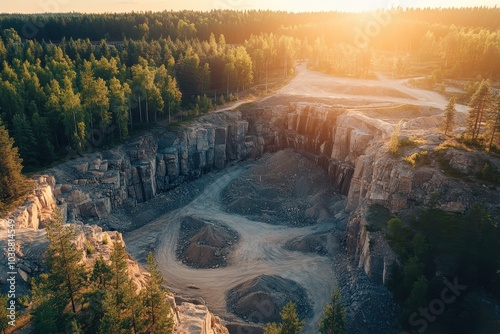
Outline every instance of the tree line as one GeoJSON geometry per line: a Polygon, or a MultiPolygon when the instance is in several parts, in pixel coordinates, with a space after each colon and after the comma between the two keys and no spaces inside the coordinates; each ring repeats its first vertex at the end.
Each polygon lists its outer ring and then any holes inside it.
{"type": "Polygon", "coordinates": [[[89,39],[63,40],[58,43],[31,40],[23,41],[13,28],[3,30],[0,40],[0,115],[15,141],[25,165],[31,167],[48,165],[54,161],[59,153],[68,147],[79,152],[91,147],[126,139],[130,131],[141,125],[152,123],[166,118],[182,109],[191,110],[191,114],[206,112],[217,104],[233,98],[233,94],[253,84],[255,74],[260,82],[271,73],[287,74],[293,71],[296,39],[271,35],[252,36],[244,45],[228,45],[223,34],[216,38],[212,33],[206,41],[195,39],[173,40],[169,37],[151,41],[127,39],[117,45],[112,45],[103,40],[95,46],[89,39]]]}
{"type": "Polygon", "coordinates": [[[395,10],[378,16],[389,15],[377,36],[371,38],[366,48],[356,45],[356,37],[368,22],[366,16],[346,13],[293,13],[261,11],[213,11],[208,13],[187,11],[179,12],[110,14],[0,15],[0,114],[28,169],[49,165],[68,150],[79,151],[125,139],[133,129],[168,118],[181,110],[190,110],[189,114],[203,113],[234,97],[240,91],[253,85],[267,86],[270,76],[292,74],[296,59],[308,59],[312,68],[339,75],[366,77],[370,72],[374,48],[389,51],[408,49],[426,59],[438,59],[445,74],[456,77],[481,74],[485,77],[497,78],[500,74],[500,63],[495,60],[500,51],[498,24],[470,21],[470,17],[492,18],[500,9],[472,8],[456,10],[395,10]],[[448,16],[450,12],[462,26],[450,25],[448,16]],[[27,32],[26,23],[33,25],[33,34],[27,32]],[[435,18],[432,22],[425,18],[429,15],[435,18]]]}
{"type": "MultiPolygon", "coordinates": [[[[471,97],[468,104],[469,108],[466,118],[466,133],[457,138],[467,144],[484,150],[490,153],[500,150],[500,92],[495,95],[489,80],[476,81],[469,89],[471,97]]],[[[455,106],[457,98],[453,95],[450,99],[445,109],[443,117],[443,130],[445,135],[450,135],[456,125],[456,111],[455,106]]]]}

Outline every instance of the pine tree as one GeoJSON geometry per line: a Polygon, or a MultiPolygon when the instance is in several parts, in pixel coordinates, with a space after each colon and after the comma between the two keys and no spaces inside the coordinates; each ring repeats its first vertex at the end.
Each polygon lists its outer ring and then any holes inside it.
{"type": "Polygon", "coordinates": [[[20,113],[13,116],[13,138],[14,136],[16,146],[19,148],[19,153],[23,160],[24,166],[33,168],[37,165],[36,152],[36,144],[31,125],[24,113],[20,113]]]}
{"type": "Polygon", "coordinates": [[[96,333],[98,330],[100,321],[104,316],[104,300],[105,294],[111,284],[111,269],[104,259],[101,254],[101,256],[95,260],[92,272],[90,276],[90,290],[85,293],[83,297],[83,303],[86,307],[86,309],[81,317],[84,323],[86,323],[86,328],[87,332],[96,333]],[[85,313],[90,313],[92,317],[91,321],[86,321],[89,319],[85,317],[85,313]]]}
{"type": "Polygon", "coordinates": [[[469,109],[467,117],[467,128],[472,140],[478,139],[484,119],[488,112],[491,107],[492,95],[489,80],[483,80],[474,94],[471,99],[469,105],[469,109]]]}
{"type": "Polygon", "coordinates": [[[31,282],[32,290],[31,288],[32,300],[31,323],[33,324],[34,334],[56,333],[58,330],[58,324],[63,323],[64,319],[64,316],[61,311],[56,308],[56,299],[49,285],[49,274],[41,274],[35,282],[34,278],[31,282]]]}
{"type": "Polygon", "coordinates": [[[290,301],[283,308],[280,314],[282,320],[280,324],[271,323],[267,324],[264,330],[264,334],[300,334],[304,328],[305,322],[298,317],[295,303],[290,301]]]}
{"type": "Polygon", "coordinates": [[[305,323],[304,321],[299,319],[296,310],[296,305],[292,302],[288,302],[283,309],[280,314],[282,321],[280,325],[281,330],[280,331],[281,334],[297,334],[301,333],[305,323]]]}
{"type": "Polygon", "coordinates": [[[162,287],[163,277],[159,269],[152,253],[150,252],[147,258],[147,269],[151,275],[147,279],[145,288],[143,292],[143,297],[147,319],[148,331],[160,334],[164,334],[171,333],[173,325],[173,321],[171,315],[171,311],[166,299],[165,291],[162,287]]]}
{"type": "Polygon", "coordinates": [[[58,301],[57,307],[62,311],[70,301],[73,314],[77,312],[77,298],[81,295],[81,291],[85,284],[85,270],[84,266],[81,262],[83,256],[81,251],[79,251],[73,241],[75,238],[75,232],[72,226],[63,226],[61,213],[56,209],[47,226],[47,238],[49,239],[48,254],[49,279],[52,290],[56,296],[58,301]]]}
{"type": "Polygon", "coordinates": [[[111,279],[111,288],[113,292],[115,299],[116,304],[121,306],[123,304],[123,300],[125,293],[126,288],[126,284],[128,280],[127,253],[123,244],[121,241],[115,241],[113,245],[112,251],[110,255],[111,279]]]}
{"type": "Polygon", "coordinates": [[[10,137],[0,118],[0,214],[4,213],[10,206],[15,205],[17,201],[27,194],[31,189],[33,185],[33,182],[28,181],[21,173],[23,167],[22,164],[22,159],[19,157],[18,148],[13,146],[14,140],[10,137]]]}
{"type": "Polygon", "coordinates": [[[500,142],[500,105],[500,93],[498,93],[495,102],[494,106],[488,116],[487,125],[488,123],[489,133],[490,139],[489,140],[488,151],[491,152],[495,142],[500,142]]]}
{"type": "Polygon", "coordinates": [[[111,276],[111,269],[104,259],[101,254],[101,256],[95,260],[94,265],[90,279],[97,288],[102,290],[106,290],[110,286],[111,276]]]}
{"type": "Polygon", "coordinates": [[[119,333],[130,324],[126,313],[129,309],[127,303],[131,301],[134,296],[128,296],[131,292],[129,284],[127,261],[128,257],[124,246],[121,241],[115,241],[110,256],[110,284],[104,295],[104,306],[103,310],[104,315],[101,320],[99,333],[119,333]]]}
{"type": "MultiPolygon", "coordinates": [[[[140,297],[137,292],[137,287],[133,280],[129,279],[125,287],[126,294],[124,296],[125,313],[123,321],[123,327],[130,329],[132,333],[142,333],[145,327],[145,311],[143,303],[140,297]]],[[[164,333],[159,330],[158,331],[152,330],[147,331],[153,333],[164,333]]]]}
{"type": "Polygon", "coordinates": [[[130,89],[127,83],[121,84],[119,79],[112,78],[109,83],[109,100],[110,108],[112,112],[115,124],[117,125],[119,134],[120,140],[128,137],[128,127],[127,127],[129,119],[128,106],[128,98],[130,94],[130,89]]]}
{"type": "Polygon", "coordinates": [[[103,300],[103,310],[104,315],[100,322],[98,334],[121,334],[122,332],[121,328],[122,324],[121,312],[120,308],[116,304],[116,297],[113,290],[106,290],[103,300]]]}
{"type": "Polygon", "coordinates": [[[334,289],[330,303],[325,307],[323,315],[318,325],[319,329],[322,334],[346,334],[346,321],[345,308],[342,304],[340,292],[338,289],[334,289]]]}
{"type": "Polygon", "coordinates": [[[453,97],[449,100],[448,104],[445,109],[444,114],[444,120],[443,124],[444,134],[447,135],[448,133],[453,131],[455,125],[456,115],[456,110],[455,106],[456,102],[456,99],[457,98],[453,97]]]}

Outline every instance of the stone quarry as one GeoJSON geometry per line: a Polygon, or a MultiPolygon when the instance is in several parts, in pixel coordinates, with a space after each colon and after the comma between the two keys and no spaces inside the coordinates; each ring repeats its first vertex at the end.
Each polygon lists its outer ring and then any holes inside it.
{"type": "MultiPolygon", "coordinates": [[[[236,332],[260,333],[262,328],[251,323],[277,319],[276,311],[261,321],[249,320],[252,303],[272,295],[272,302],[278,310],[287,298],[286,290],[296,291],[302,314],[308,320],[307,331],[314,332],[315,324],[333,286],[341,287],[347,305],[351,333],[380,333],[392,318],[395,306],[386,287],[390,265],[397,259],[380,232],[368,232],[367,208],[373,204],[405,216],[430,203],[445,210],[462,212],[474,201],[481,201],[491,208],[498,208],[496,187],[468,182],[487,163],[499,171],[500,163],[481,153],[465,152],[456,148],[437,149],[447,138],[424,129],[438,126],[440,110],[429,106],[401,106],[396,109],[347,107],[335,103],[297,102],[270,99],[247,106],[240,110],[210,113],[181,128],[156,128],[117,147],[68,161],[45,171],[32,195],[11,216],[26,236],[26,251],[20,248],[18,270],[27,279],[43,270],[43,225],[57,205],[66,221],[96,224],[102,227],[82,226],[82,238],[90,238],[98,245],[103,233],[108,233],[111,238],[124,238],[130,253],[142,263],[148,250],[154,250],[174,296],[170,297],[176,316],[176,333],[215,333],[236,332]],[[419,146],[403,148],[404,156],[424,150],[436,152],[436,160],[416,168],[387,152],[387,141],[402,118],[401,139],[419,140],[419,146]],[[449,176],[438,162],[444,161],[463,178],[449,176]],[[245,262],[254,265],[255,269],[244,267],[245,262]],[[186,300],[191,296],[198,298],[194,303],[186,300]]],[[[130,265],[141,279],[141,268],[131,259],[130,265]]],[[[0,227],[5,228],[8,221],[0,219],[0,227]]]]}

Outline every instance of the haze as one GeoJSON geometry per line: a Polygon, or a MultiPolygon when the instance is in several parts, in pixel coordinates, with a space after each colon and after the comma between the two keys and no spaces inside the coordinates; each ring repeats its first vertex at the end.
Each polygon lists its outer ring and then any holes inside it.
{"type": "Polygon", "coordinates": [[[360,0],[344,1],[316,0],[306,1],[295,1],[277,0],[273,1],[257,0],[200,0],[178,1],[134,0],[91,0],[83,2],[64,0],[53,0],[49,1],[37,0],[28,0],[15,2],[3,2],[0,12],[5,13],[32,13],[55,12],[81,12],[90,13],[142,11],[186,10],[199,10],[206,11],[216,9],[231,9],[240,10],[257,9],[291,11],[297,12],[312,11],[343,11],[356,12],[377,9],[385,9],[395,7],[435,7],[475,7],[479,6],[496,7],[499,2],[495,0],[484,0],[480,1],[470,0],[455,1],[447,0],[427,0],[419,1],[397,0],[386,0],[364,1],[360,0]]]}

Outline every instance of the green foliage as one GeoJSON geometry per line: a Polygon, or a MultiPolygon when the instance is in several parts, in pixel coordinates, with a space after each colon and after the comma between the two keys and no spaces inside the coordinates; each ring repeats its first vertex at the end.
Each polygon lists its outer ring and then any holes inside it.
{"type": "Polygon", "coordinates": [[[163,277],[157,266],[156,262],[152,253],[150,252],[147,257],[147,268],[150,274],[146,281],[146,285],[143,291],[143,297],[146,319],[146,325],[153,333],[164,334],[171,333],[173,326],[173,321],[170,308],[167,302],[165,291],[162,286],[163,277]]]}
{"type": "Polygon", "coordinates": [[[388,145],[388,151],[394,156],[398,156],[400,147],[400,142],[399,138],[402,121],[399,121],[390,137],[390,139],[388,145]]]}
{"type": "Polygon", "coordinates": [[[300,334],[304,328],[305,322],[298,317],[295,303],[289,301],[283,308],[280,314],[282,320],[280,324],[272,323],[267,324],[264,329],[264,334],[300,334]]]}
{"type": "Polygon", "coordinates": [[[13,146],[14,141],[9,135],[5,127],[0,119],[0,217],[13,207],[31,190],[33,183],[29,181],[21,174],[22,166],[22,160],[19,156],[17,148],[13,146]]]}
{"type": "Polygon", "coordinates": [[[481,134],[481,130],[483,123],[491,109],[492,108],[493,98],[489,80],[483,80],[472,97],[469,103],[469,111],[467,115],[467,128],[469,135],[472,140],[477,140],[481,134]]]}
{"type": "Polygon", "coordinates": [[[387,222],[387,238],[392,246],[396,253],[403,257],[407,257],[408,255],[409,240],[411,239],[412,235],[411,230],[405,226],[402,220],[398,217],[393,215],[387,222]]]}
{"type": "Polygon", "coordinates": [[[77,249],[73,241],[75,238],[75,233],[72,227],[63,225],[61,213],[56,210],[47,225],[47,237],[49,241],[47,262],[49,269],[49,285],[57,301],[55,306],[60,313],[65,313],[65,309],[68,303],[71,302],[71,310],[73,314],[76,313],[77,298],[81,295],[81,291],[85,282],[85,269],[82,263],[81,265],[82,255],[81,251],[77,249]]]}
{"type": "Polygon", "coordinates": [[[0,332],[1,330],[4,334],[9,327],[8,321],[9,323],[9,317],[8,319],[9,311],[7,310],[9,299],[7,295],[8,294],[1,294],[0,297],[0,332]]]}
{"type": "Polygon", "coordinates": [[[408,163],[414,168],[420,164],[424,164],[429,163],[429,156],[428,151],[420,151],[403,158],[403,162],[404,161],[408,163]]]}
{"type": "Polygon", "coordinates": [[[453,132],[454,126],[455,128],[456,118],[456,114],[457,112],[455,107],[456,101],[456,99],[457,98],[453,97],[449,100],[448,104],[445,109],[444,113],[443,126],[444,133],[446,136],[449,132],[453,132]]]}
{"type": "Polygon", "coordinates": [[[490,163],[489,162],[485,162],[481,171],[476,174],[477,177],[482,180],[497,184],[500,184],[500,173],[493,168],[492,168],[490,163]]]}
{"type": "Polygon", "coordinates": [[[34,333],[38,334],[51,333],[56,333],[64,321],[65,318],[57,308],[56,304],[58,301],[55,293],[54,293],[49,285],[49,276],[46,274],[41,274],[38,279],[31,282],[32,286],[32,299],[33,305],[31,313],[32,317],[31,320],[34,329],[34,333]]]}
{"type": "Polygon", "coordinates": [[[85,242],[85,250],[87,255],[91,255],[95,252],[95,248],[91,241],[87,239],[85,242]]]}
{"type": "MultiPolygon", "coordinates": [[[[404,225],[398,219],[392,218],[388,233],[388,238],[392,247],[400,256],[402,266],[393,266],[390,285],[395,297],[404,307],[402,318],[404,326],[409,326],[408,321],[410,315],[420,307],[429,305],[430,301],[436,298],[441,298],[440,293],[447,287],[443,283],[444,276],[451,281],[457,277],[460,284],[467,286],[465,299],[460,298],[447,308],[444,316],[439,318],[432,326],[439,329],[443,333],[453,333],[457,331],[455,319],[449,312],[467,308],[471,310],[465,301],[471,293],[477,289],[484,289],[495,296],[500,296],[500,277],[497,273],[500,263],[500,245],[498,241],[500,233],[494,219],[481,204],[473,204],[464,215],[431,209],[418,213],[418,218],[411,223],[414,231],[405,231],[404,225]]],[[[464,323],[473,323],[478,316],[478,312],[462,313],[457,317],[464,323]]],[[[464,332],[469,333],[474,333],[476,326],[464,326],[464,332]]],[[[481,301],[477,304],[476,309],[488,306],[481,301]]]]}
{"type": "Polygon", "coordinates": [[[103,245],[107,245],[109,243],[109,239],[107,234],[104,234],[102,237],[102,243],[103,245]]]}
{"type": "Polygon", "coordinates": [[[428,292],[429,284],[427,280],[424,276],[420,276],[417,280],[414,281],[411,291],[410,295],[406,301],[405,304],[406,309],[411,313],[417,311],[419,307],[425,306],[427,302],[427,296],[428,292]]]}
{"type": "Polygon", "coordinates": [[[325,308],[321,319],[318,324],[319,329],[321,334],[345,334],[347,331],[346,311],[342,303],[340,292],[337,287],[333,292],[331,300],[329,304],[325,308]]]}
{"type": "Polygon", "coordinates": [[[194,110],[195,110],[203,114],[208,112],[209,111],[214,109],[214,106],[211,98],[208,98],[206,94],[202,95],[204,96],[197,96],[196,98],[194,110]]]}

